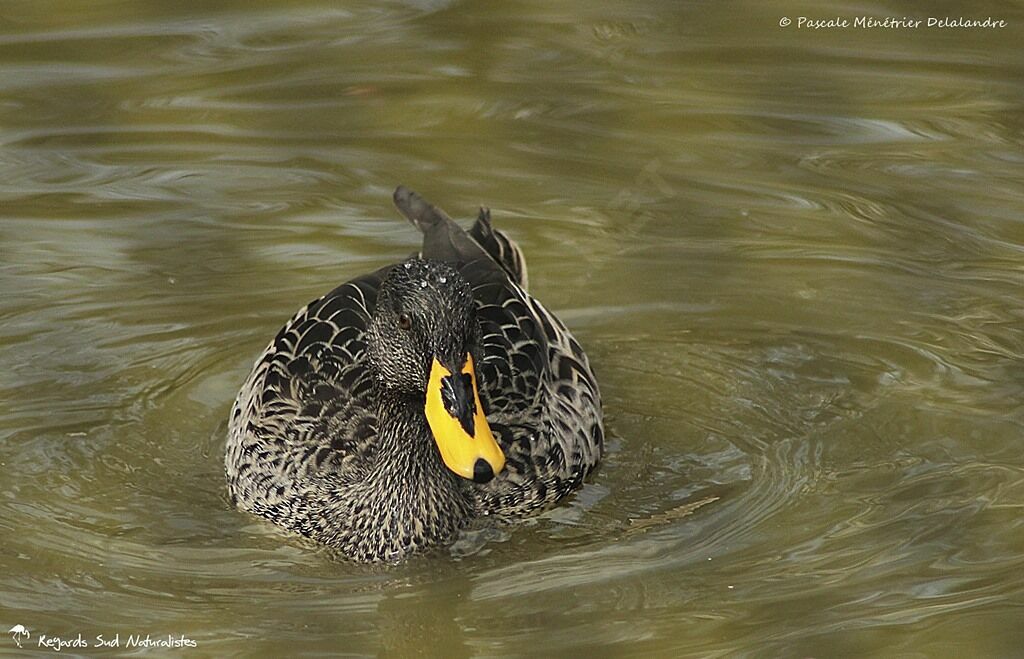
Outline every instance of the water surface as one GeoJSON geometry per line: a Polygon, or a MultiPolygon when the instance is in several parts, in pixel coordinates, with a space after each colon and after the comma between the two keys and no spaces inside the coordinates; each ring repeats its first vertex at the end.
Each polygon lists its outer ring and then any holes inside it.
{"type": "Polygon", "coordinates": [[[1024,337],[1024,62],[1020,55],[1024,9],[1008,2],[972,3],[968,11],[1010,23],[997,30],[805,30],[778,27],[781,16],[915,15],[897,2],[805,4],[775,9],[756,2],[522,2],[499,6],[465,2],[247,3],[10,2],[0,14],[0,341],[5,367],[0,389],[0,623],[54,636],[183,635],[197,641],[199,655],[676,656],[1008,656],[1024,648],[1024,337]],[[464,219],[485,203],[528,254],[532,291],[571,326],[591,356],[605,396],[609,451],[602,468],[567,504],[516,527],[470,532],[453,549],[384,570],[349,565],[227,505],[222,469],[226,417],[233,397],[258,353],[295,309],[347,279],[410,253],[417,235],[390,207],[390,190],[404,182],[464,219]]]}

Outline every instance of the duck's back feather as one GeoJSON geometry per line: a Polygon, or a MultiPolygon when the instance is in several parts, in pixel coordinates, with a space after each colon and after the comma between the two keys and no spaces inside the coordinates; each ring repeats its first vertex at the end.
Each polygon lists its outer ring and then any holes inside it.
{"type": "Polygon", "coordinates": [[[264,514],[287,527],[299,522],[300,515],[293,508],[298,499],[296,488],[311,472],[330,473],[349,482],[359,481],[375,455],[376,421],[372,400],[373,380],[365,364],[365,334],[381,282],[389,267],[349,281],[300,309],[267,346],[240,392],[233,409],[226,463],[231,494],[255,512],[264,514]]]}

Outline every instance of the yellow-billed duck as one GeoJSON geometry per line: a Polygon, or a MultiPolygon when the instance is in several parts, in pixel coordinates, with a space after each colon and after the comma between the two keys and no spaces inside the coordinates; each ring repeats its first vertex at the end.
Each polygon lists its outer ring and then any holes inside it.
{"type": "Polygon", "coordinates": [[[449,544],[473,518],[489,515],[510,519],[551,505],[580,485],[600,460],[604,442],[599,389],[583,349],[561,322],[528,292],[525,262],[518,246],[490,223],[490,213],[483,208],[469,232],[411,190],[399,186],[394,195],[395,206],[424,234],[421,251],[412,258],[351,280],[299,310],[263,351],[238,395],[231,413],[225,462],[230,495],[238,507],[339,550],[345,557],[363,562],[398,561],[415,552],[449,544]]]}

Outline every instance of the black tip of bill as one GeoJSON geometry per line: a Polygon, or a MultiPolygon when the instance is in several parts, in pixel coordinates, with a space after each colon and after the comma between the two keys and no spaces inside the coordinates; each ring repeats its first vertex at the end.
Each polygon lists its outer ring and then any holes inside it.
{"type": "Polygon", "coordinates": [[[494,478],[494,471],[488,462],[482,458],[478,458],[474,465],[473,482],[480,484],[484,484],[490,481],[494,478]]]}

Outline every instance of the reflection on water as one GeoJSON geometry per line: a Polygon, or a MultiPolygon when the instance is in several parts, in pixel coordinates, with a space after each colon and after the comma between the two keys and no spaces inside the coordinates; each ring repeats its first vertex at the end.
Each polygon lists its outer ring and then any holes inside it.
{"type": "MultiPolygon", "coordinates": [[[[1019,652],[1024,557],[1023,340],[1024,172],[1019,7],[983,2],[970,10],[1009,21],[1006,30],[799,31],[759,4],[696,6],[673,3],[486,6],[451,2],[357,3],[334,9],[298,1],[260,8],[225,0],[198,10],[165,3],[14,3],[0,31],[1,344],[6,355],[0,421],[0,591],[4,621],[47,634],[186,634],[208,653],[439,655],[579,654],[1004,655],[1019,652]],[[416,235],[389,207],[390,189],[404,181],[464,218],[483,202],[528,252],[533,291],[569,323],[589,351],[605,392],[610,451],[604,466],[569,504],[512,528],[474,528],[453,549],[394,568],[359,568],[229,508],[221,470],[227,408],[257,353],[295,308],[347,278],[411,252],[416,235]]],[[[896,6],[834,4],[786,10],[795,15],[905,15],[896,6]]]]}

